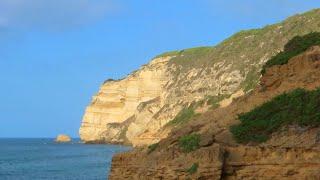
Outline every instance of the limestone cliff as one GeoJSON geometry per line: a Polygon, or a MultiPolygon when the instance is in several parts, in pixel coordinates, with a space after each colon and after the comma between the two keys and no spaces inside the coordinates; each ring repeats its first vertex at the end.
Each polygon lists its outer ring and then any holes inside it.
{"type": "Polygon", "coordinates": [[[118,81],[110,80],[105,82],[96,96],[94,96],[92,102],[86,110],[80,130],[80,136],[83,141],[90,142],[99,141],[115,143],[121,143],[126,141],[127,137],[126,133],[134,134],[144,127],[132,127],[135,119],[134,115],[139,108],[137,107],[142,103],[155,102],[160,103],[164,92],[163,87],[167,82],[166,69],[166,65],[170,57],[166,57],[164,58],[158,58],[149,63],[148,65],[143,67],[126,78],[118,81]]]}
{"type": "Polygon", "coordinates": [[[291,124],[272,134],[269,140],[260,144],[240,144],[235,142],[229,129],[231,125],[238,124],[237,115],[248,111],[268,101],[274,97],[297,88],[301,88],[309,90],[313,90],[320,87],[320,47],[316,46],[311,48],[307,51],[291,59],[287,64],[281,65],[277,65],[267,69],[260,81],[259,86],[252,92],[236,99],[229,106],[208,111],[187,124],[172,131],[169,136],[158,143],[148,148],[137,148],[131,152],[123,153],[117,155],[113,158],[110,179],[137,179],[141,180],[146,179],[219,179],[289,179],[320,179],[320,153],[319,126],[305,126],[303,127],[291,124]],[[197,147],[190,152],[185,152],[181,145],[181,138],[191,134],[199,134],[199,140],[197,147]]]}
{"type": "MultiPolygon", "coordinates": [[[[136,145],[142,145],[154,143],[166,137],[171,130],[166,124],[175,118],[182,109],[201,102],[206,102],[196,110],[203,112],[207,110],[208,100],[213,97],[234,97],[250,91],[255,87],[259,80],[261,68],[269,58],[279,52],[288,41],[297,35],[301,35],[320,30],[320,10],[314,10],[304,14],[294,16],[280,23],[260,29],[239,32],[215,47],[204,47],[166,53],[155,58],[148,64],[144,66],[124,79],[116,81],[111,80],[104,83],[97,94],[93,98],[91,103],[87,108],[80,129],[80,136],[83,141],[88,142],[125,143],[136,145]]],[[[230,104],[231,99],[219,103],[223,106],[230,104]]],[[[221,102],[221,98],[216,98],[221,102]]]]}

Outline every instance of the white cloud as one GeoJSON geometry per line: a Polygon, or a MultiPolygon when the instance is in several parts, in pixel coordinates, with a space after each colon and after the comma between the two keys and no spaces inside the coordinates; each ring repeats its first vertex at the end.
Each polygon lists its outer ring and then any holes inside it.
{"type": "Polygon", "coordinates": [[[114,13],[118,10],[117,4],[115,4],[114,0],[0,0],[0,27],[27,28],[35,28],[54,29],[56,30],[70,28],[83,25],[94,22],[114,13]]]}

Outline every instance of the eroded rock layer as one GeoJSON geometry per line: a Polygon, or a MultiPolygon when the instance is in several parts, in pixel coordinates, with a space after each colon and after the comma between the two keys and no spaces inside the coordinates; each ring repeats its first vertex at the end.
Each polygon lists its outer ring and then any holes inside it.
{"type": "MultiPolygon", "coordinates": [[[[122,80],[105,82],[101,87],[98,93],[93,97],[92,102],[87,108],[80,129],[80,137],[84,142],[121,143],[132,144],[136,146],[154,143],[166,137],[172,128],[165,125],[170,121],[173,120],[182,109],[198,102],[204,101],[211,97],[236,97],[252,90],[259,81],[261,68],[270,57],[278,53],[289,40],[298,35],[303,35],[315,31],[320,31],[320,10],[314,10],[305,14],[294,16],[283,22],[260,29],[239,32],[215,47],[206,47],[189,49],[160,55],[149,63],[122,80]]],[[[219,103],[223,108],[232,102],[230,98],[219,103]]],[[[208,108],[201,107],[197,112],[205,112],[208,108]]]]}
{"type": "MultiPolygon", "coordinates": [[[[140,103],[154,102],[159,103],[160,97],[163,92],[163,85],[167,82],[165,72],[165,64],[168,62],[169,58],[159,58],[154,60],[147,66],[143,67],[138,71],[132,74],[126,78],[118,81],[110,80],[105,82],[100,89],[97,95],[94,96],[91,104],[87,107],[80,130],[80,136],[83,141],[90,142],[98,141],[116,143],[121,143],[127,141],[126,132],[129,128],[137,132],[140,127],[136,129],[130,126],[134,126],[132,123],[135,118],[134,115],[137,110],[140,103]]],[[[130,131],[130,133],[136,133],[131,131],[130,131]]]]}
{"type": "Polygon", "coordinates": [[[320,128],[316,126],[304,127],[300,127],[294,124],[284,127],[279,131],[273,133],[270,139],[264,143],[260,144],[239,144],[235,142],[229,130],[229,126],[239,123],[237,119],[237,115],[248,111],[266,102],[272,98],[285,92],[298,88],[303,88],[309,90],[313,90],[320,87],[320,47],[314,46],[304,53],[291,59],[287,64],[274,66],[266,70],[262,78],[259,86],[252,92],[237,99],[229,106],[209,111],[203,114],[196,119],[181,127],[172,131],[168,137],[160,141],[157,146],[152,152],[146,148],[136,149],[130,152],[118,154],[113,158],[110,179],[214,179],[297,179],[320,179],[320,140],[319,136],[320,128]],[[184,152],[179,145],[179,138],[192,133],[196,133],[200,135],[201,139],[198,149],[189,153],[184,152]],[[195,171],[191,173],[190,168],[195,164],[199,165],[195,171]]]}

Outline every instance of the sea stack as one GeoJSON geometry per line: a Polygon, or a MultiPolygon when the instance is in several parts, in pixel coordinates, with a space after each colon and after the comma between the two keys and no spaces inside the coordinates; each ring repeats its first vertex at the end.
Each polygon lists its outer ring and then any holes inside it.
{"type": "Polygon", "coordinates": [[[55,142],[64,143],[72,141],[71,140],[71,139],[68,135],[62,134],[61,134],[57,136],[55,140],[55,142]]]}

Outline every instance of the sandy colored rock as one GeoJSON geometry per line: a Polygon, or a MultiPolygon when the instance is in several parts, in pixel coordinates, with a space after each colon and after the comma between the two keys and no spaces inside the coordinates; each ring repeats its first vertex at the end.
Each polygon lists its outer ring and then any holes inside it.
{"type": "Polygon", "coordinates": [[[224,151],[218,143],[213,145],[202,149],[188,154],[185,154],[178,149],[172,148],[166,152],[160,153],[152,153],[146,156],[144,153],[134,152],[129,153],[125,154],[119,154],[113,157],[111,175],[110,173],[109,179],[135,179],[139,180],[158,179],[175,179],[184,180],[189,178],[196,179],[220,179],[223,165],[223,157],[224,151]],[[189,174],[188,169],[195,163],[199,164],[198,170],[193,174],[189,174]],[[139,159],[139,161],[137,162],[132,161],[132,159],[139,159]],[[141,162],[147,162],[145,163],[139,163],[141,162]]]}
{"type": "Polygon", "coordinates": [[[125,143],[131,141],[129,139],[145,130],[147,122],[150,121],[152,115],[160,108],[161,104],[163,89],[164,84],[167,82],[165,74],[166,69],[165,66],[170,57],[166,58],[159,58],[154,60],[146,66],[128,76],[127,78],[116,81],[112,80],[104,83],[97,95],[93,97],[92,103],[87,107],[79,133],[82,140],[86,142],[94,142],[125,143]],[[139,118],[135,116],[150,103],[154,103],[155,107],[148,107],[148,111],[144,115],[141,126],[139,118]]]}
{"type": "MultiPolygon", "coordinates": [[[[131,144],[135,146],[149,145],[167,137],[171,129],[164,126],[169,122],[184,108],[202,101],[206,101],[210,97],[230,97],[219,102],[215,102],[216,106],[226,107],[241,96],[251,91],[259,81],[261,68],[269,59],[283,49],[284,45],[295,36],[320,31],[319,21],[320,17],[320,10],[316,9],[307,13],[295,16],[282,22],[265,28],[239,32],[216,46],[208,48],[194,48],[158,56],[142,67],[121,80],[107,80],[100,88],[98,93],[92,98],[92,102],[86,109],[79,132],[82,141],[89,143],[98,143],[131,144]],[[187,54],[188,50],[194,53],[187,54]]],[[[266,83],[264,87],[268,88],[279,84],[280,80],[266,83]]],[[[195,110],[197,112],[203,113],[211,108],[206,106],[195,110]]],[[[311,78],[305,81],[310,81],[316,77],[310,73],[311,78]]],[[[265,83],[263,79],[260,83],[265,83]]]]}
{"type": "Polygon", "coordinates": [[[55,140],[55,142],[59,142],[63,143],[66,142],[70,142],[71,140],[71,139],[68,135],[62,134],[61,134],[57,136],[55,140]]]}
{"type": "Polygon", "coordinates": [[[185,74],[174,75],[177,70],[178,66],[168,63],[172,57],[168,56],[154,59],[148,64],[144,66],[124,79],[116,81],[110,80],[104,83],[97,94],[93,98],[91,103],[87,108],[79,132],[82,141],[89,143],[113,143],[132,144],[136,146],[146,145],[154,143],[167,136],[170,131],[161,129],[178,114],[184,107],[204,98],[209,95],[217,95],[223,93],[227,93],[232,94],[236,92],[243,92],[240,89],[240,84],[243,79],[237,71],[230,73],[224,75],[225,81],[231,81],[236,82],[231,84],[218,79],[219,71],[232,71],[231,67],[222,68],[218,71],[214,73],[205,75],[206,77],[195,79],[193,78],[200,75],[196,68],[185,74]],[[209,86],[206,91],[198,91],[198,89],[203,89],[204,86],[209,86]],[[187,84],[181,85],[181,81],[188,82],[187,84]],[[221,86],[214,86],[220,83],[226,84],[221,86]],[[190,84],[198,84],[195,86],[190,86],[190,84]],[[212,82],[208,82],[209,78],[212,82]],[[187,79],[188,75],[191,78],[187,79]]]}
{"type": "Polygon", "coordinates": [[[291,59],[287,64],[279,66],[275,66],[268,69],[261,79],[260,85],[253,91],[248,94],[234,100],[229,106],[209,111],[205,113],[181,127],[172,131],[167,138],[161,140],[156,149],[149,154],[147,148],[141,149],[136,149],[132,152],[122,153],[117,155],[113,158],[110,179],[209,179],[216,180],[225,179],[229,180],[248,179],[260,179],[264,180],[279,179],[291,180],[310,179],[320,179],[320,158],[319,127],[306,127],[302,128],[296,125],[291,125],[283,128],[279,131],[272,134],[271,138],[267,142],[260,144],[239,144],[234,141],[229,130],[229,126],[239,123],[237,119],[237,114],[247,112],[276,96],[285,92],[298,88],[313,90],[320,87],[320,47],[316,46],[311,48],[307,51],[291,59]],[[199,133],[201,138],[200,148],[190,153],[182,153],[179,144],[179,138],[189,133],[199,133]],[[192,174],[188,174],[185,170],[193,164],[198,162],[199,166],[196,173],[192,174]]]}

